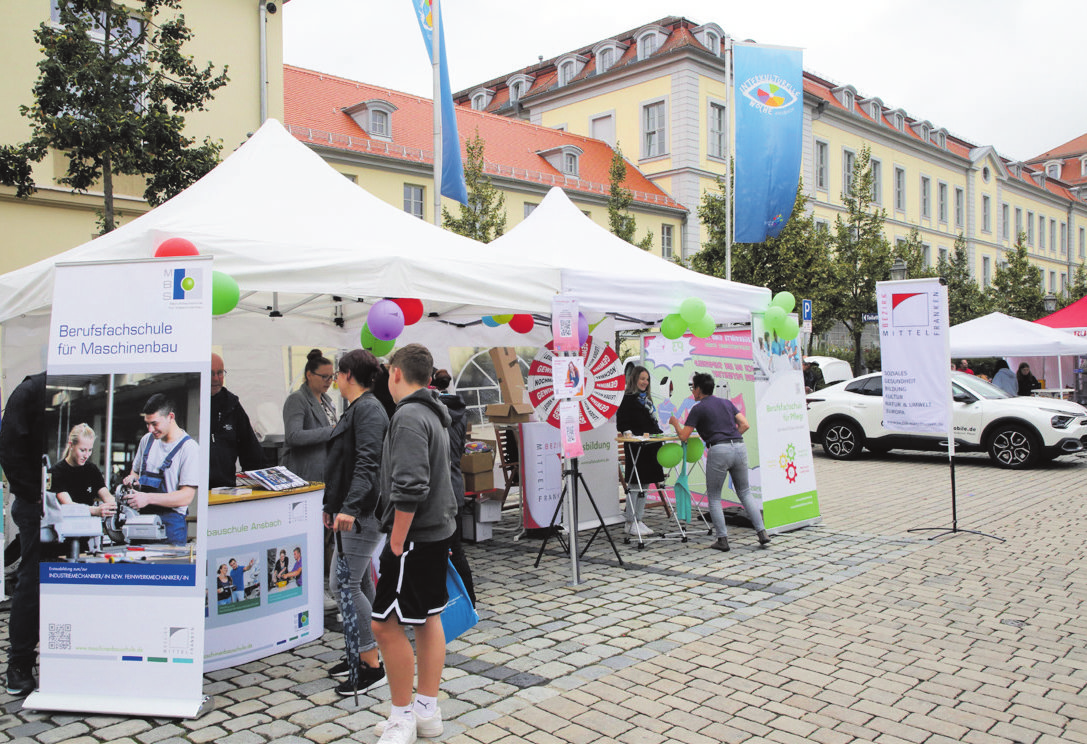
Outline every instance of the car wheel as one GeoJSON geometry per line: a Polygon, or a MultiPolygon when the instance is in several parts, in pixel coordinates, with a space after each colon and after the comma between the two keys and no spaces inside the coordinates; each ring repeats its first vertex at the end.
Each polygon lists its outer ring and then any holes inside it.
{"type": "Polygon", "coordinates": [[[1011,469],[1026,469],[1032,467],[1038,460],[1041,453],[1041,447],[1034,434],[1022,426],[1014,425],[1003,425],[993,432],[989,439],[988,450],[991,459],[1000,467],[1011,469]]]}
{"type": "Polygon", "coordinates": [[[855,422],[847,419],[840,419],[831,422],[822,429],[822,445],[824,450],[829,457],[840,460],[853,459],[859,456],[863,443],[863,432],[855,422]]]}

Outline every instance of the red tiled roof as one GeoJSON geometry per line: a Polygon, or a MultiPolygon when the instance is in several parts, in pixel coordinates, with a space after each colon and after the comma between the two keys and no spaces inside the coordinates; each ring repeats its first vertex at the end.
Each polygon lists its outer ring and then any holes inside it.
{"type": "Polygon", "coordinates": [[[1041,154],[1027,162],[1033,163],[1048,160],[1069,157],[1077,157],[1087,153],[1087,132],[1051,150],[1041,154]]]}
{"type": "MultiPolygon", "coordinates": [[[[285,124],[296,138],[306,143],[418,163],[433,163],[432,100],[309,70],[284,65],[285,124]],[[373,98],[386,101],[397,107],[391,118],[392,141],[388,142],[368,136],[343,109],[373,98]]],[[[605,142],[517,120],[457,107],[458,131],[463,142],[473,137],[477,131],[485,143],[486,173],[547,186],[556,185],[573,192],[607,194],[609,189],[609,169],[613,151],[605,142]],[[580,179],[565,176],[536,153],[565,145],[573,145],[584,151],[579,159],[580,179]]],[[[679,209],[686,209],[649,180],[628,161],[625,187],[631,190],[637,202],[679,209]]]]}

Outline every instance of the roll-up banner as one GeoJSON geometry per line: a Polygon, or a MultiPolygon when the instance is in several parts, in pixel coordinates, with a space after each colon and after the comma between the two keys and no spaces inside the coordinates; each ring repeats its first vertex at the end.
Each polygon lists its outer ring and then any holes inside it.
{"type": "Polygon", "coordinates": [[[42,530],[39,690],[26,699],[25,708],[143,716],[195,717],[202,707],[203,633],[207,592],[203,529],[207,522],[208,414],[211,330],[212,262],[208,257],[57,265],[48,355],[46,420],[49,473],[42,530]],[[75,437],[82,453],[72,455],[67,442],[75,437]],[[88,488],[74,488],[76,481],[93,484],[88,488]]]}
{"type": "Polygon", "coordinates": [[[938,278],[878,282],[876,290],[883,379],[883,424],[888,430],[920,434],[949,434],[951,402],[949,321],[946,286],[941,285],[938,278]]]}

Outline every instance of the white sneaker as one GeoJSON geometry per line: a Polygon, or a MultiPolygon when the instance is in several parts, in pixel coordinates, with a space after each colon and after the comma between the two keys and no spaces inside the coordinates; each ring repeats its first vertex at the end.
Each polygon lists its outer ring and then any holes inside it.
{"type": "Polygon", "coordinates": [[[383,722],[382,731],[378,744],[414,744],[417,740],[417,727],[414,717],[397,717],[383,722]]]}
{"type": "MultiPolygon", "coordinates": [[[[416,712],[415,717],[416,729],[418,736],[425,738],[436,738],[441,736],[444,729],[440,708],[438,708],[433,716],[428,718],[421,717],[416,712]]],[[[384,720],[375,724],[374,731],[375,734],[382,736],[387,728],[388,720],[384,720]]]]}
{"type": "Polygon", "coordinates": [[[647,526],[644,522],[639,521],[638,526],[642,536],[649,536],[654,534],[654,531],[647,526]]]}

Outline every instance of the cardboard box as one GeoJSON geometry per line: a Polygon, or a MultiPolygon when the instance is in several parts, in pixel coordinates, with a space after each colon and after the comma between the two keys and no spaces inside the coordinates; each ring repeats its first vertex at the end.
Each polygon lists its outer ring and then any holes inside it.
{"type": "Polygon", "coordinates": [[[525,400],[525,384],[519,360],[514,347],[495,347],[488,350],[498,378],[502,402],[509,404],[523,404],[525,400]]]}
{"type": "Polygon", "coordinates": [[[531,404],[525,403],[510,404],[506,403],[487,405],[484,412],[488,420],[493,423],[509,424],[529,422],[534,409],[531,404]]]}
{"type": "Polygon", "coordinates": [[[462,473],[479,473],[492,470],[495,462],[495,453],[493,452],[472,452],[464,454],[460,463],[462,473]]]}
{"type": "Polygon", "coordinates": [[[464,484],[466,492],[474,492],[490,490],[494,488],[494,484],[493,471],[489,470],[484,472],[472,473],[464,473],[464,484]]]}

